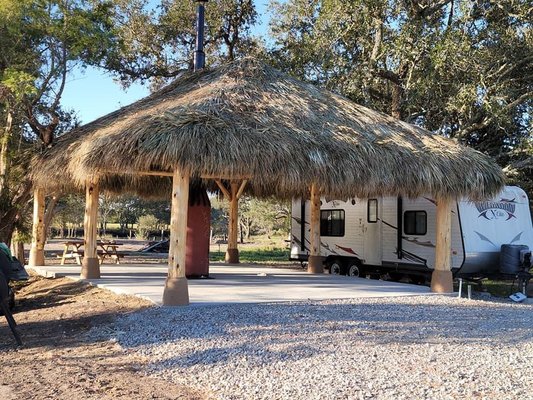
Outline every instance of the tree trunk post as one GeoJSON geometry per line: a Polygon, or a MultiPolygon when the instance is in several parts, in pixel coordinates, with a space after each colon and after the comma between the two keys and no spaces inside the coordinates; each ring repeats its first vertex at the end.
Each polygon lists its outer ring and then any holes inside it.
{"type": "Polygon", "coordinates": [[[187,234],[187,223],[189,196],[189,175],[188,171],[176,169],[173,175],[173,186],[171,208],[170,237],[169,244],[168,272],[163,295],[163,305],[169,306],[188,305],[189,299],[188,286],[185,267],[187,234]]]}
{"type": "Polygon", "coordinates": [[[24,251],[24,242],[20,240],[17,236],[18,236],[17,230],[16,229],[11,242],[11,247],[12,255],[18,259],[22,265],[26,265],[26,261],[24,251]]]}
{"type": "Polygon", "coordinates": [[[81,273],[80,277],[83,279],[100,279],[100,266],[97,254],[97,223],[99,196],[99,185],[91,180],[87,180],[86,185],[86,203],[84,219],[84,257],[83,257],[81,273]]]}
{"type": "Polygon", "coordinates": [[[437,293],[449,293],[453,292],[453,278],[451,270],[451,214],[453,201],[450,199],[437,199],[436,228],[436,241],[435,264],[434,270],[432,274],[431,285],[431,291],[437,293]]]}
{"type": "Polygon", "coordinates": [[[320,255],[320,194],[316,184],[312,184],[311,188],[310,211],[310,226],[311,230],[310,235],[310,252],[308,262],[308,273],[319,274],[324,272],[322,258],[320,255]]]}
{"type": "Polygon", "coordinates": [[[247,180],[245,179],[240,182],[236,181],[231,181],[229,191],[219,178],[214,180],[230,204],[228,227],[228,244],[225,259],[226,263],[236,264],[239,263],[238,238],[238,202],[247,184],[247,180]]]}
{"type": "Polygon", "coordinates": [[[32,241],[30,251],[29,266],[41,266],[45,265],[44,253],[45,233],[44,229],[45,197],[44,189],[40,188],[36,188],[34,191],[34,205],[33,216],[32,241]]]}
{"type": "Polygon", "coordinates": [[[50,226],[53,218],[54,216],[55,207],[58,201],[58,197],[57,195],[53,195],[50,199],[47,207],[45,213],[44,221],[45,225],[45,230],[47,237],[48,235],[50,230],[50,226]]]}
{"type": "Polygon", "coordinates": [[[239,187],[239,183],[232,181],[230,185],[231,195],[229,200],[230,204],[229,212],[228,233],[228,244],[226,253],[225,258],[225,262],[233,264],[239,263],[238,238],[238,203],[239,199],[237,195],[239,187]]]}

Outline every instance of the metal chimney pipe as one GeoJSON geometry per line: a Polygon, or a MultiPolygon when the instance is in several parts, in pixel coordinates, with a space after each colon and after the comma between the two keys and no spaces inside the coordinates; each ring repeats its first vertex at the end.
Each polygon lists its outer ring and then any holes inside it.
{"type": "Polygon", "coordinates": [[[204,6],[207,0],[195,0],[198,4],[197,11],[197,28],[196,43],[196,47],[194,55],[194,71],[202,70],[205,66],[205,54],[203,50],[204,34],[205,17],[204,16],[205,12],[205,8],[204,6]]]}

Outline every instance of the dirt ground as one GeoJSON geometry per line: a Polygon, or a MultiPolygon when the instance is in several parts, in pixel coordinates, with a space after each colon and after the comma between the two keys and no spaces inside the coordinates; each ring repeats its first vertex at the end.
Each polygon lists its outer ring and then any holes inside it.
{"type": "Polygon", "coordinates": [[[142,364],[142,359],[133,361],[119,345],[111,341],[103,341],[90,337],[90,328],[104,329],[118,315],[151,306],[150,302],[134,297],[116,295],[106,290],[93,287],[81,282],[75,282],[66,278],[50,279],[32,276],[29,281],[18,288],[15,315],[24,344],[22,348],[17,347],[4,317],[0,315],[0,400],[29,399],[204,399],[204,394],[160,380],[144,376],[137,372],[142,364]]]}

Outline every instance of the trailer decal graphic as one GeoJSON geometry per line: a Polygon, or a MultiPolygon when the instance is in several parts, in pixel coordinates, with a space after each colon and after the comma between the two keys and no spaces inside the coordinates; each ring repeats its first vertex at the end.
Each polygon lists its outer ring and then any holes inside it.
{"type": "Polygon", "coordinates": [[[437,202],[433,199],[427,197],[423,197],[424,199],[432,203],[436,206],[437,206],[437,202]]]}
{"type": "MultiPolygon", "coordinates": [[[[292,236],[294,237],[292,238],[295,243],[296,243],[298,247],[301,247],[302,245],[302,243],[300,239],[299,240],[296,236],[292,236]]],[[[306,245],[305,247],[305,242],[304,245],[304,251],[309,251],[308,247],[306,245]]]]}
{"type": "Polygon", "coordinates": [[[482,240],[487,242],[491,244],[495,247],[497,248],[499,247],[495,244],[488,238],[482,234],[476,231],[474,231],[480,238],[482,240]]]}
{"type": "Polygon", "coordinates": [[[493,202],[489,201],[481,202],[476,202],[475,205],[480,214],[479,213],[478,218],[482,217],[488,220],[492,220],[505,218],[506,221],[517,217],[514,215],[516,206],[515,203],[515,199],[502,199],[498,202],[493,202]]]}
{"type": "Polygon", "coordinates": [[[523,232],[520,232],[517,236],[516,235],[514,239],[513,237],[513,240],[509,243],[512,244],[520,240],[521,237],[523,232]]]}
{"type": "Polygon", "coordinates": [[[406,240],[407,242],[415,244],[420,246],[427,247],[435,248],[436,247],[433,243],[429,241],[423,242],[419,241],[418,238],[411,238],[404,236],[402,236],[402,239],[406,240]]]}
{"type": "MultiPolygon", "coordinates": [[[[418,256],[415,254],[402,250],[401,253],[402,253],[402,257],[409,261],[420,263],[424,264],[424,266],[427,266],[427,260],[418,256]]],[[[396,254],[398,254],[398,249],[396,249],[396,254]]]]}
{"type": "Polygon", "coordinates": [[[325,243],[321,241],[321,247],[324,248],[330,252],[334,254],[338,254],[338,252],[332,249],[329,244],[325,243]]]}
{"type": "Polygon", "coordinates": [[[338,248],[346,252],[351,254],[358,255],[354,250],[350,248],[337,245],[334,245],[338,248]]]}
{"type": "MultiPolygon", "coordinates": [[[[418,245],[425,247],[429,247],[434,248],[435,246],[432,242],[428,241],[424,242],[419,241],[416,237],[411,238],[407,236],[402,236],[402,239],[410,243],[418,245]]],[[[395,230],[398,228],[389,223],[383,220],[382,219],[382,223],[391,228],[395,230]]]]}

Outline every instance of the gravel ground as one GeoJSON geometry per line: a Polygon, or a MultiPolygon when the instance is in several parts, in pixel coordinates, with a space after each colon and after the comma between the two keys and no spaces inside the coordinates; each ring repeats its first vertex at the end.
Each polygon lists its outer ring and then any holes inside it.
{"type": "Polygon", "coordinates": [[[459,299],[441,296],[419,296],[413,297],[275,304],[258,304],[149,309],[122,317],[116,324],[112,336],[135,357],[140,357],[146,361],[146,374],[205,391],[210,397],[218,399],[458,399],[533,399],[533,305],[488,301],[459,299]]]}

